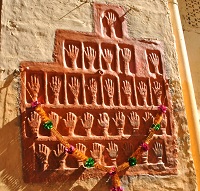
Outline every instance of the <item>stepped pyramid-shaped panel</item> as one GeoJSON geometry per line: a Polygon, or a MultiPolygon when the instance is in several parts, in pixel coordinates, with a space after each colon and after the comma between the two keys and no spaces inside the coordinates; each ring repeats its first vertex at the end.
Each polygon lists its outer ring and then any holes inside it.
{"type": "Polygon", "coordinates": [[[65,147],[53,136],[49,130],[43,128],[40,116],[34,110],[33,105],[35,101],[39,102],[52,121],[54,126],[67,141],[88,156],[92,157],[101,164],[107,166],[116,166],[126,161],[131,154],[142,142],[147,136],[157,110],[158,106],[164,104],[168,109],[161,124],[161,128],[149,146],[151,148],[143,154],[135,167],[131,167],[126,171],[126,175],[147,174],[155,174],[164,175],[177,173],[176,160],[177,155],[176,142],[176,132],[174,128],[171,99],[169,92],[164,61],[164,48],[162,43],[158,41],[132,39],[128,37],[126,21],[124,17],[124,12],[122,7],[99,4],[94,4],[95,33],[85,33],[57,29],[55,37],[54,62],[50,63],[37,62],[25,62],[21,63],[22,72],[21,77],[22,88],[21,93],[22,138],[24,178],[26,182],[59,181],[74,178],[102,177],[105,173],[93,168],[85,170],[81,167],[84,163],[77,160],[65,152],[65,147]]]}

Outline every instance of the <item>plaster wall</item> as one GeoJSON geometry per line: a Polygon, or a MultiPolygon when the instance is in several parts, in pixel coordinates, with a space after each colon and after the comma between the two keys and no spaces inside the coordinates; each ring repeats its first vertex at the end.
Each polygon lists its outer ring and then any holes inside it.
{"type": "MultiPolygon", "coordinates": [[[[0,180],[0,190],[4,191],[11,190],[25,190],[29,191],[34,190],[72,190],[76,191],[87,190],[109,190],[111,184],[104,179],[90,179],[83,181],[78,180],[74,181],[67,180],[61,183],[39,184],[24,184],[22,177],[21,147],[20,136],[19,97],[19,77],[13,74],[14,70],[18,69],[20,61],[31,61],[48,62],[53,60],[52,57],[55,29],[63,29],[90,32],[94,31],[93,24],[93,12],[92,3],[86,2],[69,0],[67,1],[62,0],[58,1],[54,0],[50,1],[40,0],[11,0],[9,1],[3,1],[1,13],[1,59],[0,88],[1,92],[0,97],[0,102],[2,114],[0,117],[0,180]]],[[[143,191],[160,190],[183,190],[190,191],[197,190],[196,185],[196,179],[190,151],[190,141],[181,90],[177,62],[174,39],[171,26],[167,0],[152,0],[146,1],[142,0],[134,2],[130,0],[121,1],[119,0],[113,0],[111,4],[116,4],[124,6],[125,10],[132,8],[127,14],[129,36],[133,38],[138,38],[157,39],[164,42],[165,48],[165,62],[167,70],[167,74],[170,80],[170,88],[173,100],[173,107],[175,119],[175,124],[178,130],[178,144],[179,148],[178,161],[178,174],[171,176],[156,176],[144,175],[132,177],[125,176],[121,178],[123,187],[127,190],[143,191]]],[[[95,1],[105,3],[109,1],[95,1]]]]}
{"type": "Polygon", "coordinates": [[[200,52],[200,13],[199,8],[200,10],[200,5],[199,1],[188,1],[182,0],[180,1],[179,2],[179,7],[181,16],[181,20],[183,28],[184,34],[190,65],[191,72],[192,76],[195,93],[196,101],[199,114],[200,114],[200,95],[199,82],[200,69],[199,64],[200,56],[199,52],[200,52]]]}
{"type": "Polygon", "coordinates": [[[183,28],[184,34],[190,65],[191,72],[192,76],[195,93],[196,101],[199,114],[200,114],[200,95],[199,82],[200,69],[199,64],[200,56],[199,51],[200,53],[200,37],[199,39],[200,33],[200,13],[199,8],[200,10],[200,5],[199,1],[190,1],[180,0],[179,3],[179,7],[181,16],[181,20],[183,28]]]}
{"type": "MultiPolygon", "coordinates": [[[[195,0],[193,1],[188,1],[180,0],[179,3],[179,7],[181,18],[182,26],[183,28],[187,51],[189,60],[191,76],[192,78],[192,86],[194,87],[194,91],[195,95],[193,95],[196,99],[196,105],[193,107],[197,107],[198,113],[196,117],[196,130],[190,125],[189,126],[191,138],[192,148],[192,152],[195,163],[195,167],[197,175],[197,182],[199,182],[200,180],[199,175],[200,177],[199,168],[199,149],[198,149],[200,145],[198,142],[199,137],[198,135],[199,133],[194,134],[196,133],[194,132],[198,132],[200,127],[198,122],[199,122],[200,117],[199,116],[199,88],[198,83],[199,79],[199,68],[198,63],[200,58],[198,53],[199,53],[200,48],[199,44],[200,20],[200,12],[199,10],[200,6],[200,2],[195,0]],[[196,141],[194,137],[196,137],[196,141]]],[[[189,115],[188,118],[188,124],[191,124],[189,121],[189,115]]]]}

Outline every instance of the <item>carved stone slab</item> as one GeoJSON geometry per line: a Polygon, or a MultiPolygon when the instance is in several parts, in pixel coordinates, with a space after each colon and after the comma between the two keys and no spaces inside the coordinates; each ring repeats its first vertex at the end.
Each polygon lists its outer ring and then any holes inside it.
{"type": "Polygon", "coordinates": [[[151,126],[159,105],[163,104],[167,106],[168,110],[161,124],[161,129],[150,144],[150,150],[144,153],[136,166],[130,168],[124,173],[128,175],[149,174],[169,175],[177,173],[177,157],[176,130],[174,129],[172,108],[164,64],[164,51],[163,44],[158,41],[132,39],[128,37],[126,21],[122,7],[99,4],[94,4],[95,33],[85,33],[63,30],[57,30],[55,36],[55,49],[53,53],[54,63],[30,62],[21,62],[21,81],[22,85],[21,96],[22,135],[24,180],[28,182],[39,182],[58,181],[94,177],[102,177],[105,173],[95,169],[83,169],[83,161],[78,161],[65,152],[65,147],[57,141],[50,131],[43,128],[40,117],[31,106],[31,101],[39,101],[44,109],[48,114],[54,125],[66,140],[87,155],[92,157],[97,161],[106,166],[112,166],[119,165],[128,159],[146,137],[151,126]]]}

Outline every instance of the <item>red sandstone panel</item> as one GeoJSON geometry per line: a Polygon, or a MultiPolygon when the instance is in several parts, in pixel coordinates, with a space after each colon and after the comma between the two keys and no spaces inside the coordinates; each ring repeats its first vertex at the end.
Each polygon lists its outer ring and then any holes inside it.
{"type": "Polygon", "coordinates": [[[98,162],[105,166],[117,166],[128,160],[129,156],[134,152],[146,137],[151,126],[159,105],[164,104],[169,108],[161,124],[161,128],[150,144],[150,150],[143,153],[137,165],[128,169],[124,173],[128,175],[145,174],[153,174],[168,175],[177,173],[177,150],[176,135],[173,122],[172,108],[164,64],[164,51],[162,43],[158,41],[137,40],[129,38],[123,9],[117,6],[94,4],[95,33],[84,33],[72,31],[56,30],[54,55],[55,63],[21,62],[22,73],[21,78],[22,87],[21,96],[22,135],[24,180],[28,182],[44,182],[93,177],[102,177],[105,173],[95,169],[83,169],[83,161],[78,161],[65,152],[65,147],[57,141],[50,131],[43,128],[40,117],[31,106],[31,101],[39,101],[51,120],[54,126],[69,143],[73,145],[86,155],[92,157],[98,162]]]}

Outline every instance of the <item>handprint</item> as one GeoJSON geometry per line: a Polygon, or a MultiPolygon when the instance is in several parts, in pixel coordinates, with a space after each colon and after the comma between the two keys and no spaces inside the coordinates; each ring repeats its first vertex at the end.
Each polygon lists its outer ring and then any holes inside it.
{"type": "Polygon", "coordinates": [[[125,117],[123,113],[124,112],[119,112],[115,114],[115,118],[116,119],[112,118],[114,122],[117,127],[118,131],[118,133],[121,137],[123,134],[123,132],[125,124],[125,117]]]}
{"type": "Polygon", "coordinates": [[[143,151],[141,157],[142,158],[142,162],[143,164],[147,164],[148,162],[148,151],[143,151]]]}
{"type": "Polygon", "coordinates": [[[149,56],[149,58],[150,62],[154,65],[155,71],[155,73],[160,74],[159,71],[159,67],[158,69],[159,63],[159,58],[155,53],[151,53],[149,56]]]}
{"type": "Polygon", "coordinates": [[[106,65],[108,70],[111,71],[111,66],[113,58],[113,54],[112,54],[111,50],[107,49],[104,49],[104,53],[102,53],[104,59],[106,63],[106,65]]]}
{"type": "Polygon", "coordinates": [[[116,161],[116,159],[118,155],[118,148],[117,144],[114,143],[114,144],[111,142],[112,143],[108,143],[108,148],[106,148],[110,157],[112,161],[113,165],[117,166],[116,161]]]}
{"type": "Polygon", "coordinates": [[[54,155],[58,158],[59,162],[59,169],[64,170],[66,167],[66,161],[65,163],[66,158],[68,155],[67,153],[64,145],[60,143],[60,144],[57,145],[57,150],[53,150],[54,155]]]}
{"type": "Polygon", "coordinates": [[[41,125],[41,118],[39,114],[37,112],[33,111],[32,113],[31,111],[31,116],[32,117],[28,118],[28,122],[31,129],[31,132],[34,138],[38,138],[40,123],[41,125]]]}
{"type": "Polygon", "coordinates": [[[140,119],[139,115],[135,112],[131,112],[130,115],[130,116],[131,117],[127,116],[129,120],[132,127],[133,127],[133,131],[134,133],[138,133],[140,125],[140,119]]]}
{"type": "Polygon", "coordinates": [[[107,79],[106,81],[105,79],[105,86],[104,87],[108,94],[109,100],[109,105],[112,106],[114,105],[113,99],[114,93],[114,84],[112,80],[111,79],[107,79]]]}
{"type": "Polygon", "coordinates": [[[86,132],[88,137],[91,137],[91,129],[93,125],[94,117],[93,115],[87,112],[88,113],[84,113],[84,121],[81,119],[82,124],[85,129],[86,132]]]}
{"type": "Polygon", "coordinates": [[[41,165],[42,171],[44,171],[48,168],[49,164],[48,163],[48,159],[50,152],[49,146],[48,148],[47,146],[43,144],[39,144],[39,150],[40,151],[36,152],[36,155],[40,161],[41,165]]]}
{"type": "Polygon", "coordinates": [[[101,127],[103,127],[103,133],[106,138],[108,136],[108,132],[109,124],[110,119],[107,113],[103,112],[105,113],[100,114],[100,119],[98,119],[98,122],[101,127]]]}
{"type": "MultiPolygon", "coordinates": [[[[76,144],[76,149],[78,149],[84,156],[85,154],[87,149],[85,145],[81,143],[77,143],[79,144],[76,144]]],[[[83,162],[84,161],[78,160],[78,163],[79,167],[84,165],[83,162]]]]}
{"type": "MultiPolygon", "coordinates": [[[[50,120],[52,121],[53,125],[53,126],[56,130],[59,122],[59,115],[57,113],[53,112],[52,111],[49,115],[50,120]]],[[[53,135],[52,133],[51,135],[53,135]]]]}
{"type": "Polygon", "coordinates": [[[79,48],[77,48],[77,47],[73,45],[69,45],[68,48],[68,49],[69,50],[65,49],[67,52],[67,54],[71,60],[73,70],[74,69],[78,68],[77,67],[77,65],[76,61],[78,56],[79,48]]]}
{"type": "Polygon", "coordinates": [[[31,83],[28,82],[28,85],[30,89],[32,94],[33,94],[33,100],[31,101],[37,101],[38,97],[38,95],[40,87],[39,79],[36,75],[32,75],[31,78],[31,83]]]}
{"type": "Polygon", "coordinates": [[[145,112],[145,117],[142,117],[145,122],[146,122],[151,119],[153,119],[153,115],[149,112],[145,112]]]}
{"type": "Polygon", "coordinates": [[[107,19],[107,23],[110,28],[111,33],[111,37],[117,38],[116,37],[114,26],[116,21],[116,17],[115,17],[114,13],[108,12],[107,16],[104,17],[107,19]]]}
{"type": "Polygon", "coordinates": [[[130,143],[125,143],[123,149],[124,152],[127,157],[130,157],[132,155],[133,151],[133,145],[130,143]]]}
{"type": "Polygon", "coordinates": [[[50,81],[50,86],[54,94],[54,104],[57,104],[55,105],[59,104],[59,96],[61,85],[61,81],[59,77],[55,76],[53,77],[52,78],[52,84],[50,81]]]}
{"type": "Polygon", "coordinates": [[[89,47],[86,47],[85,53],[86,57],[88,60],[89,65],[89,69],[94,70],[94,61],[96,57],[96,52],[93,48],[89,47]]]}
{"type": "Polygon", "coordinates": [[[162,160],[163,152],[163,148],[161,143],[156,142],[154,145],[154,146],[153,150],[158,159],[158,163],[163,163],[162,160]]]}
{"type": "Polygon", "coordinates": [[[96,105],[94,104],[96,104],[97,94],[97,83],[95,79],[93,77],[89,82],[89,88],[88,88],[91,94],[92,98],[92,104],[96,105]]]}
{"type": "Polygon", "coordinates": [[[96,161],[94,162],[101,163],[102,157],[103,157],[102,154],[104,150],[105,147],[102,145],[98,143],[93,143],[93,150],[91,151],[90,149],[91,155],[94,159],[96,161]]]}
{"type": "Polygon", "coordinates": [[[162,95],[162,88],[161,90],[162,87],[160,83],[156,81],[157,82],[152,83],[154,84],[154,87],[152,87],[157,100],[157,104],[160,105],[162,105],[161,99],[162,95]]]}
{"type": "Polygon", "coordinates": [[[69,132],[69,136],[74,136],[75,135],[74,132],[77,121],[77,117],[74,113],[70,112],[69,111],[66,115],[66,119],[63,119],[65,126],[66,130],[67,128],[69,132]]]}
{"type": "Polygon", "coordinates": [[[140,83],[139,81],[139,86],[137,87],[141,96],[142,96],[143,100],[143,103],[146,107],[147,105],[147,87],[145,83],[141,81],[140,83]]]}
{"type": "Polygon", "coordinates": [[[127,102],[130,107],[132,104],[131,100],[131,96],[132,92],[130,83],[126,80],[124,81],[123,82],[123,87],[122,88],[127,99],[127,102]]]}
{"type": "Polygon", "coordinates": [[[124,61],[125,73],[126,75],[130,74],[129,64],[131,59],[131,53],[130,49],[126,48],[122,49],[121,48],[122,56],[124,61]]]}
{"type": "Polygon", "coordinates": [[[71,77],[71,84],[69,84],[70,89],[72,93],[74,96],[74,104],[77,105],[79,104],[78,99],[80,85],[79,80],[75,77],[71,77]]]}
{"type": "Polygon", "coordinates": [[[149,124],[151,126],[154,120],[154,119],[153,115],[149,112],[145,112],[145,117],[142,117],[143,121],[144,120],[146,128],[147,127],[149,127],[149,124]]]}

